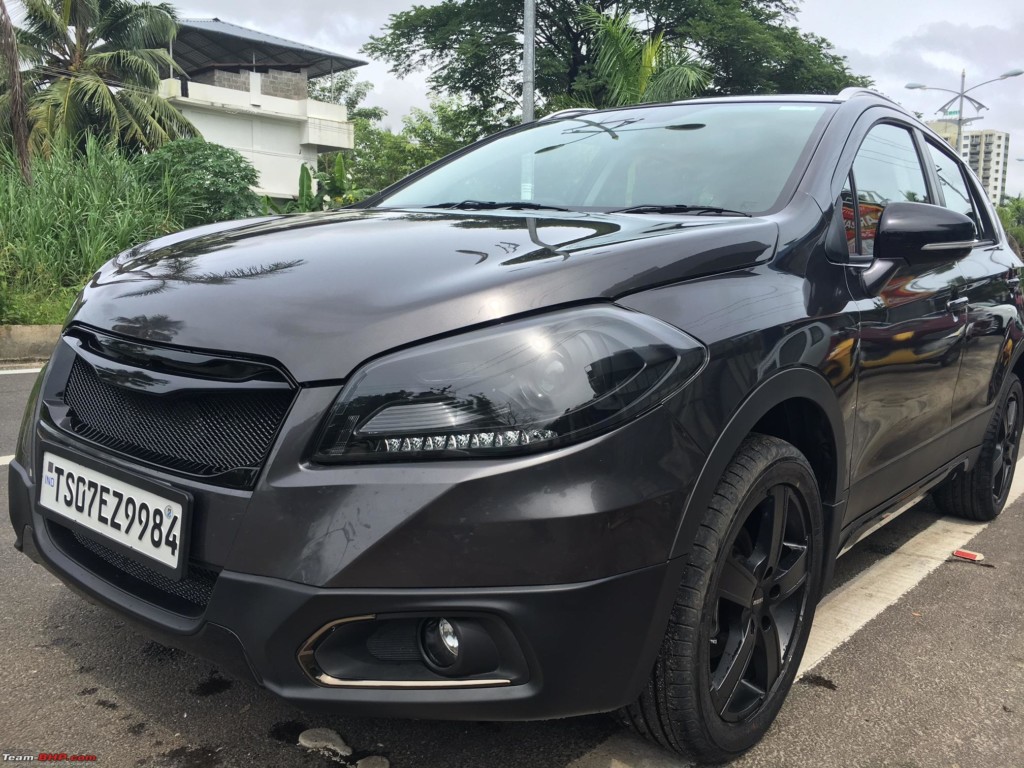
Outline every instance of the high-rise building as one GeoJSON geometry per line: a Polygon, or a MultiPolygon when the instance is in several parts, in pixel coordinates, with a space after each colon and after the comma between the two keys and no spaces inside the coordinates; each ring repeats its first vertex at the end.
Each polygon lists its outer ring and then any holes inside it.
{"type": "MultiPolygon", "coordinates": [[[[959,152],[979,178],[991,202],[998,206],[1002,201],[1005,193],[1010,137],[1008,133],[994,130],[964,130],[962,134],[959,152]]],[[[930,128],[952,145],[956,142],[957,126],[955,121],[944,120],[927,123],[930,128]]]]}

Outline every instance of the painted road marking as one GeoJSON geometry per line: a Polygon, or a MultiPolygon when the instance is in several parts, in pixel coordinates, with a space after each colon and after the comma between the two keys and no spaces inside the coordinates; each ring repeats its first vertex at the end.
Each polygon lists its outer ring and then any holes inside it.
{"type": "Polygon", "coordinates": [[[0,369],[0,375],[9,375],[32,374],[37,374],[42,370],[40,366],[36,368],[6,369],[0,369]]]}
{"type": "MultiPolygon", "coordinates": [[[[843,644],[870,621],[908,592],[949,557],[953,551],[963,547],[987,527],[989,523],[973,523],[951,518],[942,518],[909,540],[895,552],[883,558],[825,597],[819,604],[799,672],[802,676],[843,644]]],[[[1017,472],[1006,503],[1009,508],[1024,492],[1024,472],[1017,472]]]]}
{"type": "Polygon", "coordinates": [[[10,455],[6,456],[0,456],[0,467],[8,465],[14,459],[14,455],[10,455]]]}

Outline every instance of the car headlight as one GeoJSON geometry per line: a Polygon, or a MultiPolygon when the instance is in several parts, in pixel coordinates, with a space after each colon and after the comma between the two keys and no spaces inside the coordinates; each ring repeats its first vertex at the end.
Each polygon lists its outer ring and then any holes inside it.
{"type": "Polygon", "coordinates": [[[395,353],[366,364],[344,386],[319,436],[314,461],[326,463],[494,456],[546,449],[581,440],[610,429],[657,405],[682,387],[703,365],[707,353],[700,343],[679,330],[649,316],[609,306],[562,311],[479,330],[395,353]]]}

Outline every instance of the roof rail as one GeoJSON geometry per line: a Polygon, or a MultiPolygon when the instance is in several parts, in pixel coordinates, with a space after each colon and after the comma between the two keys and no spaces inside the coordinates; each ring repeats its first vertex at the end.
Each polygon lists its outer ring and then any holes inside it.
{"type": "Polygon", "coordinates": [[[856,96],[867,95],[882,99],[889,102],[906,111],[903,106],[890,97],[882,93],[869,88],[861,87],[847,87],[838,94],[838,98],[845,101],[856,96]]]}
{"type": "Polygon", "coordinates": [[[539,119],[539,121],[544,121],[587,113],[595,111],[593,108],[570,108],[551,113],[539,119]]]}

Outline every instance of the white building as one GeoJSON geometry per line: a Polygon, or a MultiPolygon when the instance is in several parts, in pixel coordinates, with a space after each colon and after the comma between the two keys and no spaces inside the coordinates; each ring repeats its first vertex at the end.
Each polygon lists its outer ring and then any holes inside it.
{"type": "Polygon", "coordinates": [[[310,100],[307,96],[308,79],[362,66],[365,62],[220,21],[187,19],[179,21],[179,31],[170,53],[176,63],[186,75],[161,81],[161,95],[175,105],[195,126],[205,139],[235,149],[252,162],[260,176],[256,193],[280,199],[297,197],[300,168],[304,162],[315,168],[319,153],[353,147],[353,128],[344,106],[310,100]]]}
{"type": "MultiPolygon", "coordinates": [[[[994,130],[963,130],[961,140],[960,153],[981,181],[992,204],[999,205],[1002,201],[1005,193],[1010,137],[1008,133],[994,130]]],[[[927,123],[929,127],[952,145],[956,143],[957,126],[955,120],[942,120],[927,123]]]]}
{"type": "Polygon", "coordinates": [[[981,181],[993,205],[1000,205],[1005,195],[1010,137],[1008,133],[994,130],[980,130],[963,132],[960,150],[962,156],[969,164],[981,181]]]}

